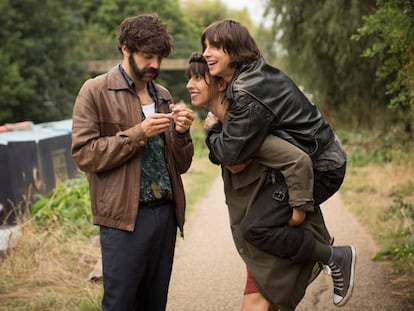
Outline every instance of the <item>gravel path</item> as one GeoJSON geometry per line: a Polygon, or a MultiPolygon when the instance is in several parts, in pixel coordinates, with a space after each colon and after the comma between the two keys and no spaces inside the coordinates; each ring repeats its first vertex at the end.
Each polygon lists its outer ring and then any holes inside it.
{"type": "MultiPolygon", "coordinates": [[[[185,240],[179,239],[177,247],[170,288],[167,311],[239,311],[246,277],[245,267],[233,244],[229,226],[227,208],[225,204],[221,177],[218,177],[212,185],[206,197],[198,203],[195,210],[188,218],[185,230],[185,240]]],[[[352,311],[357,310],[372,311],[406,311],[392,295],[387,276],[387,268],[381,263],[370,260],[377,251],[377,247],[366,231],[344,207],[338,194],[324,204],[322,208],[328,228],[334,237],[336,245],[352,243],[357,249],[356,283],[353,295],[347,305],[341,308],[334,307],[332,303],[332,282],[330,277],[322,273],[308,288],[307,293],[296,311],[327,311],[331,310],[352,311]]]]}

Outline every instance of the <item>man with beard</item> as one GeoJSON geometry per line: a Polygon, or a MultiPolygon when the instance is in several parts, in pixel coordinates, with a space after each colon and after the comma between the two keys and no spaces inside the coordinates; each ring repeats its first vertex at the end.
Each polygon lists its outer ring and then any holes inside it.
{"type": "Polygon", "coordinates": [[[79,168],[85,172],[89,183],[93,221],[95,225],[99,225],[103,268],[103,279],[104,291],[101,310],[130,311],[134,310],[155,311],[165,310],[176,240],[177,226],[183,236],[185,197],[181,177],[190,167],[194,150],[189,130],[193,120],[192,110],[174,105],[169,91],[153,81],[158,75],[162,59],[170,54],[173,47],[172,39],[164,23],[154,14],[143,14],[127,18],[120,24],[118,48],[124,60],[105,74],[86,81],[80,90],[73,109],[72,154],[79,168]]]}

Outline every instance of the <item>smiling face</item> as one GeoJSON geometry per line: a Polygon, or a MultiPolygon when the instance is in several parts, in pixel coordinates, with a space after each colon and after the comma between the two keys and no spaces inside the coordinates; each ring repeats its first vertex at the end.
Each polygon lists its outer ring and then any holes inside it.
{"type": "Polygon", "coordinates": [[[186,86],[187,89],[190,94],[191,104],[198,107],[203,107],[208,109],[210,101],[214,100],[214,96],[210,96],[210,93],[214,94],[214,92],[210,92],[210,82],[209,77],[204,76],[204,77],[198,74],[192,74],[190,77],[186,86]]]}
{"type": "Polygon", "coordinates": [[[246,64],[252,63],[260,58],[261,54],[254,40],[248,31],[248,29],[236,21],[227,19],[214,22],[204,29],[200,39],[200,42],[203,50],[203,54],[208,64],[211,75],[223,78],[226,83],[230,83],[236,69],[246,64]]]}
{"type": "Polygon", "coordinates": [[[202,54],[198,52],[196,52],[191,55],[186,73],[188,78],[187,89],[190,94],[192,105],[199,107],[203,107],[209,110],[217,112],[217,106],[223,106],[223,98],[226,90],[225,85],[222,79],[216,77],[212,77],[209,72],[207,63],[202,54]]]}
{"type": "Polygon", "coordinates": [[[225,114],[228,108],[228,103],[225,97],[225,94],[227,85],[222,78],[210,76],[209,69],[207,63],[202,54],[203,53],[195,52],[191,55],[186,72],[188,78],[187,89],[190,93],[192,105],[205,108],[215,115],[221,122],[223,122],[225,114]]]}
{"type": "Polygon", "coordinates": [[[208,65],[209,71],[211,75],[223,78],[225,82],[229,83],[236,69],[230,66],[231,58],[229,54],[225,52],[223,48],[218,46],[206,39],[204,42],[204,48],[203,55],[208,65]]]}
{"type": "Polygon", "coordinates": [[[188,82],[186,86],[187,89],[190,94],[191,100],[192,105],[199,107],[203,107],[209,109],[213,103],[217,102],[220,95],[217,80],[212,77],[211,76],[208,70],[208,66],[206,62],[201,53],[193,53],[190,59],[188,67],[186,73],[188,78],[188,82]]]}

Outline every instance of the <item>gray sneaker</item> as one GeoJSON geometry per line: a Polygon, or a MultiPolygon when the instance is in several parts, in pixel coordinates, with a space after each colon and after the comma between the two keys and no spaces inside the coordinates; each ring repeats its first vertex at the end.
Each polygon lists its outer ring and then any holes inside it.
{"type": "Polygon", "coordinates": [[[347,303],[351,296],[354,285],[355,275],[356,251],[353,246],[333,246],[332,249],[332,258],[328,265],[331,271],[331,275],[333,280],[334,292],[333,302],[335,306],[340,307],[344,306],[347,303]]]}

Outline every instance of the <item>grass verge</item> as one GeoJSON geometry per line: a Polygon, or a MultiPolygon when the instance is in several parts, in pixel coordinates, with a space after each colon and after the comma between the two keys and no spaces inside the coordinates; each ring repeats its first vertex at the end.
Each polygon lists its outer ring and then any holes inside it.
{"type": "Polygon", "coordinates": [[[412,177],[414,173],[414,160],[411,154],[413,146],[411,142],[399,144],[397,139],[385,139],[366,133],[349,138],[347,135],[345,146],[348,151],[349,159],[348,169],[344,183],[341,189],[341,197],[345,204],[367,229],[379,247],[379,252],[371,259],[385,261],[391,264],[392,274],[391,281],[395,289],[393,294],[398,295],[401,300],[414,308],[414,284],[412,280],[414,276],[414,182],[412,177]]]}

